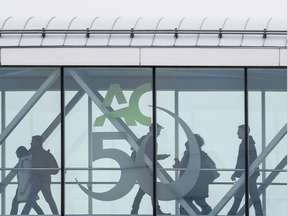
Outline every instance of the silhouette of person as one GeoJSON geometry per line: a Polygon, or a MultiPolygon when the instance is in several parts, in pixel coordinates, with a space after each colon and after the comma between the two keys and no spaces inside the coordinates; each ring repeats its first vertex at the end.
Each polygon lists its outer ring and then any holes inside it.
{"type": "MultiPolygon", "coordinates": [[[[31,180],[32,184],[30,194],[29,192],[28,198],[21,214],[22,215],[28,215],[37,198],[37,194],[41,191],[47,203],[48,203],[53,214],[58,214],[58,210],[55,202],[51,192],[51,175],[49,171],[45,170],[32,170],[31,173],[31,180]]],[[[37,135],[32,137],[30,153],[32,154],[32,168],[45,168],[47,163],[44,159],[46,154],[46,150],[44,150],[42,145],[43,143],[42,137],[39,135],[37,135]]]]}
{"type": "MultiPolygon", "coordinates": [[[[202,211],[202,215],[208,215],[212,210],[206,201],[206,199],[209,195],[209,186],[214,180],[220,176],[220,175],[216,170],[212,171],[204,170],[200,170],[198,178],[194,186],[183,198],[191,207],[193,201],[200,207],[202,211]]],[[[200,157],[201,159],[200,168],[217,168],[214,162],[208,155],[208,154],[201,149],[204,144],[204,140],[199,134],[195,134],[196,139],[200,150],[200,157]]],[[[175,164],[172,166],[175,168],[187,168],[189,160],[190,154],[193,154],[189,150],[189,145],[188,140],[185,144],[186,149],[182,158],[180,162],[178,158],[175,158],[175,164]]],[[[185,209],[180,205],[180,215],[188,215],[185,209]]],[[[185,170],[180,170],[180,176],[184,175],[185,170]]]]}
{"type": "MultiPolygon", "coordinates": [[[[263,216],[262,206],[261,202],[257,188],[257,182],[256,184],[257,179],[260,174],[256,169],[249,179],[249,191],[253,205],[255,210],[256,216],[263,216]]],[[[235,169],[245,169],[245,125],[242,125],[238,126],[238,138],[242,140],[239,146],[238,156],[236,165],[235,169]]],[[[245,192],[245,184],[244,184],[237,190],[234,196],[234,202],[229,212],[228,211],[228,215],[236,215],[237,212],[245,192]]],[[[248,140],[248,147],[249,167],[257,157],[257,154],[255,146],[255,142],[252,136],[249,135],[248,140]]],[[[239,170],[237,171],[236,171],[232,174],[231,179],[233,182],[236,178],[240,178],[244,172],[239,170]]],[[[248,126],[248,134],[250,133],[250,129],[248,126]]]]}
{"type": "MultiPolygon", "coordinates": [[[[30,175],[31,170],[18,170],[17,173],[18,186],[16,192],[14,199],[13,197],[11,212],[10,210],[10,215],[17,215],[18,211],[19,203],[26,202],[29,193],[31,188],[30,175]]],[[[20,146],[16,151],[16,154],[19,159],[18,168],[31,168],[31,159],[32,157],[29,152],[24,146],[20,146]]],[[[36,201],[32,207],[36,212],[36,213],[40,215],[44,215],[44,213],[36,201]]]]}
{"type": "MultiPolygon", "coordinates": [[[[142,199],[145,194],[145,193],[140,187],[134,199],[134,201],[132,207],[131,214],[138,214],[138,212],[140,205],[142,199]]],[[[145,150],[145,153],[148,158],[152,161],[153,161],[153,153],[154,155],[153,148],[153,132],[152,134],[148,140],[147,143],[145,150]]],[[[149,128],[149,133],[148,133],[140,138],[137,142],[138,145],[140,145],[147,135],[148,137],[153,130],[153,124],[151,124],[151,126],[149,128]]],[[[159,205],[158,200],[157,203],[157,207],[156,205],[157,210],[157,214],[168,215],[170,215],[170,213],[163,213],[159,205]]],[[[160,154],[158,155],[157,156],[157,160],[162,160],[167,158],[171,155],[165,154],[160,154]]],[[[163,127],[158,124],[157,123],[156,130],[156,136],[158,137],[160,134],[163,127]]],[[[136,153],[135,149],[132,153],[131,158],[132,158],[134,162],[136,157],[136,153]]],[[[149,170],[150,175],[152,176],[152,172],[153,171],[149,170]]],[[[151,197],[151,200],[153,206],[153,197],[151,197]]],[[[156,146],[156,153],[157,151],[157,143],[155,144],[156,146]]]]}

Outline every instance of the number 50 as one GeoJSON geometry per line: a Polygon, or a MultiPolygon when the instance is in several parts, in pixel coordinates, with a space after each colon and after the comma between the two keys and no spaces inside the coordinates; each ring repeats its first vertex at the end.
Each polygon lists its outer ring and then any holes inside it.
{"type": "MultiPolygon", "coordinates": [[[[123,151],[116,149],[103,149],[103,140],[120,139],[126,139],[127,135],[123,132],[103,132],[101,133],[93,133],[93,161],[100,159],[107,158],[114,160],[119,164],[121,171],[120,179],[114,187],[108,191],[100,193],[91,191],[84,187],[76,180],[80,188],[88,195],[98,200],[107,201],[117,200],[129,193],[136,183],[136,178],[141,188],[148,194],[152,196],[152,192],[153,178],[148,172],[138,168],[146,168],[145,149],[149,136],[147,136],[141,144],[136,156],[135,164],[129,156],[123,151]]],[[[171,200],[182,197],[191,190],[197,181],[200,169],[200,154],[198,145],[195,137],[192,131],[184,121],[174,114],[166,109],[157,107],[172,116],[178,124],[180,124],[186,134],[188,141],[190,150],[193,154],[190,155],[188,165],[184,174],[180,178],[175,181],[166,181],[168,180],[157,171],[157,177],[159,177],[162,182],[157,182],[157,191],[159,191],[157,198],[160,200],[171,200]]],[[[149,161],[149,162],[151,166],[151,161],[149,161]]]]}

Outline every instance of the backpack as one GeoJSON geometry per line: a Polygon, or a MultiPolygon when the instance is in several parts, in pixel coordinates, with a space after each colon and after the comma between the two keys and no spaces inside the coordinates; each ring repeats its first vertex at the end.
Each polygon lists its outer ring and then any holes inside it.
{"type": "MultiPolygon", "coordinates": [[[[207,155],[207,156],[202,159],[201,162],[201,167],[204,168],[216,169],[216,166],[213,160],[207,155]]],[[[220,173],[215,170],[207,170],[209,171],[205,171],[206,178],[208,183],[213,183],[215,179],[217,179],[220,175],[220,173]]]]}
{"type": "MultiPolygon", "coordinates": [[[[45,168],[59,168],[58,164],[56,160],[52,154],[51,155],[50,150],[49,148],[46,152],[45,150],[45,168]]],[[[59,170],[54,169],[56,170],[47,170],[47,174],[48,173],[52,175],[56,175],[59,171],[59,170]]]]}

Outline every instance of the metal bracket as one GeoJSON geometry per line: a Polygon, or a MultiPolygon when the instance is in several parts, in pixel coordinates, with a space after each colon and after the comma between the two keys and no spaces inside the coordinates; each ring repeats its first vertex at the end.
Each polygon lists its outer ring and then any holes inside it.
{"type": "Polygon", "coordinates": [[[46,35],[45,28],[42,28],[42,36],[44,39],[46,35]]]}
{"type": "Polygon", "coordinates": [[[131,27],[130,38],[134,38],[134,28],[132,28],[131,27]]]}
{"type": "Polygon", "coordinates": [[[218,38],[222,38],[222,28],[219,28],[218,38]]]}
{"type": "Polygon", "coordinates": [[[177,38],[178,38],[178,30],[179,29],[175,28],[174,37],[177,38]]]}
{"type": "Polygon", "coordinates": [[[86,28],[86,37],[89,38],[90,36],[90,32],[89,28],[86,28]]]}
{"type": "Polygon", "coordinates": [[[265,27],[264,29],[263,36],[264,39],[266,39],[267,35],[267,31],[265,27]]]}

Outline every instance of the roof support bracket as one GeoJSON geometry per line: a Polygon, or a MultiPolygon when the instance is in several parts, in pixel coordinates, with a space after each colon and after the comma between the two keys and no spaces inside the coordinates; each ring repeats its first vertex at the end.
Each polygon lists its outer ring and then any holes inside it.
{"type": "Polygon", "coordinates": [[[218,38],[222,38],[222,28],[219,28],[218,38]]]}
{"type": "Polygon", "coordinates": [[[134,28],[131,28],[130,37],[131,38],[135,37],[134,36],[134,28]]]}
{"type": "Polygon", "coordinates": [[[86,37],[89,38],[90,36],[90,32],[89,28],[86,28],[86,37]]]}
{"type": "Polygon", "coordinates": [[[266,39],[267,35],[267,31],[265,27],[264,29],[263,36],[264,39],[266,39]]]}
{"type": "Polygon", "coordinates": [[[42,28],[42,38],[45,38],[46,35],[45,28],[42,28]]]}
{"type": "Polygon", "coordinates": [[[178,30],[179,29],[175,28],[174,37],[177,38],[178,38],[178,30]]]}

